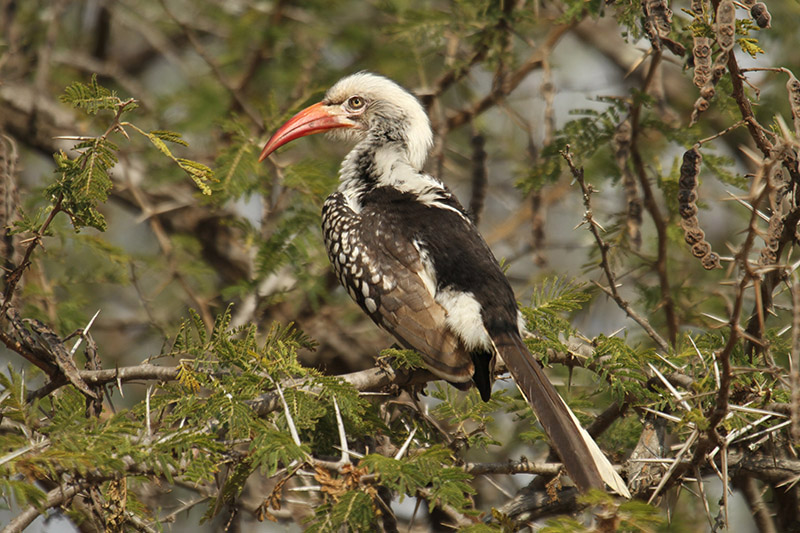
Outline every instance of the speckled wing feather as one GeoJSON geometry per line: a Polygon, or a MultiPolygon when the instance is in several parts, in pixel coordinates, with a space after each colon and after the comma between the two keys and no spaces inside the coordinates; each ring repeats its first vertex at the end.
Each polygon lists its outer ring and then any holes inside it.
{"type": "Polygon", "coordinates": [[[375,263],[387,266],[382,275],[384,282],[377,290],[380,294],[380,304],[377,311],[380,315],[380,325],[395,336],[401,343],[420,352],[428,368],[434,373],[452,382],[466,382],[471,380],[474,370],[472,359],[446,324],[446,310],[434,300],[434,296],[423,280],[425,274],[419,251],[411,243],[393,234],[384,233],[369,251],[377,256],[375,263]]]}
{"type": "Polygon", "coordinates": [[[323,231],[331,263],[341,283],[351,296],[375,323],[390,333],[405,347],[417,350],[422,356],[427,368],[436,375],[453,383],[465,383],[470,381],[474,372],[474,363],[453,332],[447,328],[444,308],[434,300],[433,287],[426,285],[424,266],[420,253],[408,236],[401,233],[398,228],[376,219],[365,213],[356,214],[347,205],[341,194],[335,192],[328,200],[323,209],[323,231]]]}

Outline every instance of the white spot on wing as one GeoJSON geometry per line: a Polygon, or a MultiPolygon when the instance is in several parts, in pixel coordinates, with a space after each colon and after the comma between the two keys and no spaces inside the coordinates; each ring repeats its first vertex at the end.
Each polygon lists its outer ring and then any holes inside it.
{"type": "Polygon", "coordinates": [[[370,313],[374,313],[377,309],[377,306],[375,302],[372,298],[366,298],[364,303],[366,308],[367,308],[370,313]]]}

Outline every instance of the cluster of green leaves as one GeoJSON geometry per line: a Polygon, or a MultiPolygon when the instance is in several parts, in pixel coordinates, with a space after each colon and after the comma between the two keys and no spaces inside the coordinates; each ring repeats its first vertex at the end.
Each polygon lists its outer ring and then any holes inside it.
{"type": "Polygon", "coordinates": [[[545,278],[533,292],[530,306],[523,306],[522,311],[527,327],[535,336],[526,341],[532,351],[545,357],[549,349],[569,353],[570,349],[565,343],[573,334],[575,330],[569,320],[570,314],[582,308],[585,303],[591,298],[584,284],[565,278],[554,277],[549,279],[545,278]]]}
{"type": "Polygon", "coordinates": [[[75,82],[66,88],[60,100],[93,116],[106,110],[114,115],[104,133],[98,136],[81,138],[71,149],[78,155],[72,155],[62,151],[54,155],[56,180],[45,189],[45,195],[50,201],[50,206],[41,210],[37,216],[23,214],[21,222],[16,223],[16,231],[39,231],[45,213],[53,210],[67,212],[76,231],[84,227],[92,227],[104,232],[107,226],[105,219],[97,207],[105,201],[113,184],[110,172],[118,162],[119,147],[108,138],[113,133],[119,133],[127,137],[126,126],[148,138],[155,147],[172,160],[191,177],[205,194],[211,194],[207,182],[214,179],[212,170],[198,162],[174,156],[166,142],[187,146],[179,133],[157,130],[148,132],[121,118],[138,108],[138,104],[133,98],[124,100],[112,91],[98,84],[97,76],[93,75],[89,83],[75,82]]]}

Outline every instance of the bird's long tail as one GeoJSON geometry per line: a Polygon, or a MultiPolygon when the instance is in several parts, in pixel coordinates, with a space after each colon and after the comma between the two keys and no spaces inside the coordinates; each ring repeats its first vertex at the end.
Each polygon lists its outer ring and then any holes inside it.
{"type": "Polygon", "coordinates": [[[527,349],[519,335],[514,333],[504,333],[492,337],[497,349],[522,393],[526,398],[562,460],[567,472],[581,491],[584,492],[594,488],[604,490],[606,483],[612,490],[629,499],[630,494],[624,482],[590,435],[584,430],[577,419],[550,382],[543,370],[527,349]]]}

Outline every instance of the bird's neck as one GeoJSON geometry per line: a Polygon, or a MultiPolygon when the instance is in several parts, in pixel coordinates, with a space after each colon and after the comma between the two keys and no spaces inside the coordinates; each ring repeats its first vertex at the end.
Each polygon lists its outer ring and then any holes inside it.
{"type": "Polygon", "coordinates": [[[355,146],[344,159],[340,169],[340,184],[338,190],[350,199],[351,206],[356,210],[360,210],[360,197],[377,187],[388,186],[396,186],[398,181],[405,174],[418,171],[410,160],[406,144],[401,140],[376,139],[374,135],[370,135],[355,146]]]}

